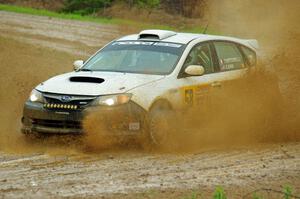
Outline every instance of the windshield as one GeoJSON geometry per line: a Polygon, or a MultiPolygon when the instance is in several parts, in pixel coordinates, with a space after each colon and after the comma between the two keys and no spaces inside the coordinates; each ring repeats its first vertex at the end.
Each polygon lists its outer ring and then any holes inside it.
{"type": "Polygon", "coordinates": [[[104,71],[117,72],[132,73],[153,74],[164,75],[168,74],[172,72],[180,57],[184,49],[184,45],[172,43],[158,42],[136,41],[119,41],[111,44],[106,47],[100,51],[89,60],[84,66],[81,70],[96,71],[104,71]]]}

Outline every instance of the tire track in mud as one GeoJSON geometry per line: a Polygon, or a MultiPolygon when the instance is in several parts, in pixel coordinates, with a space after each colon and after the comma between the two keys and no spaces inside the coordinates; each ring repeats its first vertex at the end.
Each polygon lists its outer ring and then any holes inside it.
{"type": "MultiPolygon", "coordinates": [[[[107,152],[96,154],[83,153],[80,149],[68,149],[64,146],[42,146],[48,149],[41,153],[37,153],[39,147],[31,149],[27,154],[14,154],[7,152],[0,152],[0,198],[37,198],[90,197],[109,196],[116,193],[127,193],[142,192],[153,188],[162,190],[175,189],[195,189],[203,187],[213,188],[218,185],[243,188],[279,187],[285,184],[291,184],[298,194],[300,190],[300,143],[284,143],[282,144],[268,144],[261,146],[240,147],[236,149],[213,149],[191,154],[151,154],[133,151],[107,152]],[[59,148],[57,154],[54,148],[59,148]]],[[[117,27],[67,20],[62,20],[51,18],[18,14],[0,11],[0,36],[17,40],[21,42],[45,47],[78,55],[85,56],[108,41],[120,35],[117,27]]],[[[45,72],[44,76],[51,72],[45,72]]]]}

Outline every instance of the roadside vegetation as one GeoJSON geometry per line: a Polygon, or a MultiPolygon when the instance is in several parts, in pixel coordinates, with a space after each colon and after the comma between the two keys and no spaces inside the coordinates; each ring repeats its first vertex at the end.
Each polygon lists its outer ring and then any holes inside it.
{"type": "MultiPolygon", "coordinates": [[[[157,28],[170,30],[173,29],[177,29],[174,27],[170,26],[166,26],[155,24],[145,24],[129,20],[116,18],[112,18],[98,17],[90,15],[83,15],[75,13],[54,12],[42,9],[39,9],[24,7],[10,5],[0,4],[0,10],[19,13],[50,17],[57,18],[75,20],[92,22],[104,24],[123,25],[128,25],[133,26],[137,28],[157,28]]],[[[202,30],[202,28],[200,28],[196,30],[202,30]]]]}
{"type": "Polygon", "coordinates": [[[140,9],[146,9],[150,12],[158,9],[162,10],[167,13],[172,14],[180,15],[189,18],[199,18],[203,16],[204,10],[206,7],[206,5],[209,0],[188,0],[190,1],[182,0],[67,0],[63,1],[63,10],[69,12],[76,12],[82,14],[90,14],[95,13],[104,9],[120,4],[127,4],[128,8],[137,7],[140,9]]]}
{"type": "MultiPolygon", "coordinates": [[[[75,13],[83,15],[91,14],[99,12],[102,9],[104,9],[112,6],[116,1],[112,0],[66,0],[64,4],[65,5],[63,9],[63,11],[68,12],[75,13]]],[[[161,1],[159,0],[125,0],[125,3],[129,5],[130,7],[134,6],[138,6],[140,8],[153,9],[157,8],[161,5],[161,1]]]]}
{"type": "MultiPolygon", "coordinates": [[[[22,3],[5,3],[7,1],[0,1],[4,3],[0,3],[0,10],[28,14],[58,18],[94,22],[104,24],[124,25],[133,29],[161,29],[181,31],[187,32],[202,33],[205,29],[205,25],[200,24],[188,16],[184,16],[186,11],[178,9],[178,5],[180,6],[180,0],[171,1],[165,0],[126,0],[122,1],[114,0],[53,0],[63,2],[59,8],[51,9],[46,5],[49,4],[46,0],[44,6],[30,6],[35,4],[34,3],[24,7],[22,3]],[[170,24],[166,22],[170,20],[170,24]]],[[[216,34],[211,31],[207,31],[207,33],[216,34]]]]}
{"type": "Polygon", "coordinates": [[[19,13],[36,15],[41,16],[45,16],[57,18],[66,19],[95,22],[107,24],[123,24],[130,23],[130,21],[128,21],[120,19],[112,19],[101,17],[96,17],[89,15],[82,15],[75,12],[73,13],[56,12],[43,9],[38,9],[26,7],[16,6],[14,5],[0,4],[0,10],[6,11],[19,13]]]}
{"type": "MultiPolygon", "coordinates": [[[[241,198],[248,199],[267,199],[277,197],[275,198],[292,199],[299,199],[300,197],[300,196],[298,196],[293,193],[293,189],[289,186],[284,186],[283,190],[281,191],[269,189],[262,189],[256,190],[252,192],[246,194],[241,198]],[[272,197],[271,195],[272,193],[272,197]]],[[[213,194],[212,199],[229,199],[223,187],[219,186],[217,186],[213,194]]],[[[183,197],[182,199],[199,199],[206,198],[199,192],[193,191],[193,192],[183,197]]]]}

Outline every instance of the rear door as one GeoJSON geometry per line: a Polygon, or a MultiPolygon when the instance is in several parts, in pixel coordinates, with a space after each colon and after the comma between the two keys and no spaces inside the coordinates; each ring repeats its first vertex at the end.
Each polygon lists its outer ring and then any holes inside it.
{"type": "Polygon", "coordinates": [[[227,72],[245,69],[246,67],[245,60],[244,62],[244,57],[238,45],[234,43],[230,42],[222,41],[217,41],[213,42],[219,67],[220,72],[227,72]]]}
{"type": "MultiPolygon", "coordinates": [[[[229,107],[235,107],[227,105],[237,102],[235,100],[238,102],[242,95],[246,92],[247,88],[247,81],[245,81],[249,70],[250,62],[246,61],[248,60],[246,55],[243,51],[241,45],[233,42],[227,41],[213,41],[213,48],[215,56],[214,58],[217,62],[218,68],[211,81],[211,85],[213,89],[213,92],[211,92],[210,99],[213,109],[218,110],[222,107],[224,108],[229,107]]],[[[254,58],[250,63],[254,64],[254,58]]]]}
{"type": "Polygon", "coordinates": [[[211,85],[214,86],[223,87],[231,84],[235,84],[235,80],[238,80],[245,76],[250,66],[254,66],[256,63],[256,57],[255,52],[239,44],[233,42],[227,41],[213,41],[213,48],[215,56],[214,59],[216,60],[218,67],[217,72],[214,78],[214,83],[211,85]]]}

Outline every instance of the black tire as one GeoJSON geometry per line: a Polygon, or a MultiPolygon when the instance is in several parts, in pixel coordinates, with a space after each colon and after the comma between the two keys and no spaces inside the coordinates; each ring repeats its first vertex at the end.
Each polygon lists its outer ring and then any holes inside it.
{"type": "Polygon", "coordinates": [[[178,120],[176,114],[176,112],[170,109],[166,106],[158,106],[151,110],[148,120],[148,125],[147,132],[149,140],[149,144],[152,149],[157,149],[169,151],[177,150],[179,146],[179,140],[178,138],[180,134],[180,129],[178,124],[178,120]]]}

